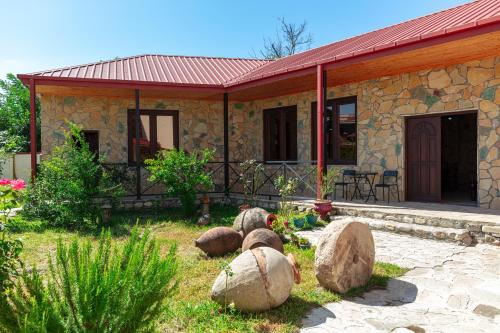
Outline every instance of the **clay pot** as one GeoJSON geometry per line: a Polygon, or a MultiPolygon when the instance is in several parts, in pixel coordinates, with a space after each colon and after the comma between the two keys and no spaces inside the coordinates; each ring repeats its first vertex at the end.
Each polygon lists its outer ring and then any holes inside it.
{"type": "Polygon", "coordinates": [[[375,250],[373,237],[369,227],[365,224],[348,219],[332,222],[325,228],[319,241],[315,254],[315,274],[318,281],[325,288],[336,292],[343,293],[347,292],[349,289],[365,285],[371,279],[375,257],[375,250]]]}
{"type": "Polygon", "coordinates": [[[221,256],[235,251],[240,248],[243,240],[241,234],[232,229],[228,227],[216,227],[211,229],[206,232],[199,238],[195,242],[195,246],[199,248],[204,251],[207,255],[212,256],[221,256]]]}
{"type": "Polygon", "coordinates": [[[293,286],[294,281],[300,284],[300,275],[295,260],[291,254],[287,257],[270,247],[260,247],[252,250],[247,250],[233,260],[229,265],[232,272],[232,276],[227,276],[225,271],[221,272],[213,284],[211,295],[212,299],[221,305],[226,306],[232,303],[238,310],[252,312],[265,311],[279,306],[285,302],[289,296],[293,286]]]}
{"type": "Polygon", "coordinates": [[[247,250],[252,249],[259,247],[270,247],[282,253],[284,252],[283,243],[280,238],[276,233],[272,231],[267,229],[261,228],[254,230],[247,235],[244,240],[242,244],[242,250],[243,252],[247,250]]]}
{"type": "Polygon", "coordinates": [[[332,211],[333,207],[332,206],[332,202],[328,200],[316,200],[314,203],[314,211],[315,211],[319,214],[321,219],[326,220],[328,216],[328,213],[332,211]]]}
{"type": "Polygon", "coordinates": [[[270,228],[274,220],[276,220],[276,215],[272,214],[261,208],[252,208],[246,210],[242,212],[236,217],[234,221],[233,228],[242,234],[243,238],[245,238],[247,234],[256,229],[261,228],[270,228]]]}

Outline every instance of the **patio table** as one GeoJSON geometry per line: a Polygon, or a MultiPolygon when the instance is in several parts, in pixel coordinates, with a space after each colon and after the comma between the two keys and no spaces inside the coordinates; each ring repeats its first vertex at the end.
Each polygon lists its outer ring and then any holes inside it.
{"type": "Polygon", "coordinates": [[[356,171],[356,173],[354,177],[354,183],[355,187],[351,200],[352,201],[356,195],[357,192],[363,200],[364,198],[366,203],[373,195],[374,200],[377,201],[376,194],[374,189],[374,185],[375,177],[376,177],[378,173],[376,172],[370,172],[356,171]],[[360,184],[364,181],[368,184],[369,188],[368,195],[365,199],[360,189],[360,184]]]}

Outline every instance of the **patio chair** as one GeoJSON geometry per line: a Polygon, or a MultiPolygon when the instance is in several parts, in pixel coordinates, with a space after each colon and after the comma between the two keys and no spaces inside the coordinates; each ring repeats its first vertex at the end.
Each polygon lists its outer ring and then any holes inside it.
{"type": "Polygon", "coordinates": [[[342,187],[342,196],[343,198],[347,198],[349,187],[349,185],[353,185],[355,184],[354,177],[356,173],[356,171],[351,169],[344,169],[342,172],[342,181],[340,182],[335,182],[334,185],[334,200],[336,200],[336,197],[337,187],[340,186],[342,187]]]}
{"type": "Polygon", "coordinates": [[[375,188],[382,188],[383,196],[383,200],[385,200],[385,190],[387,187],[388,191],[388,202],[389,204],[390,200],[391,188],[396,188],[398,202],[400,202],[399,192],[398,179],[398,171],[396,170],[385,170],[381,178],[379,183],[375,185],[375,188]]]}

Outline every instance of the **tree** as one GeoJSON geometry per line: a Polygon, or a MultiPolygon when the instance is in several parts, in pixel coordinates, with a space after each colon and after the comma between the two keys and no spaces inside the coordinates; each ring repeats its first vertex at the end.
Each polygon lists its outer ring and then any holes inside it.
{"type": "Polygon", "coordinates": [[[277,30],[275,40],[264,38],[264,49],[260,51],[262,57],[269,59],[274,59],[292,55],[300,51],[309,49],[313,41],[312,34],[307,32],[307,22],[305,21],[299,24],[287,22],[283,17],[278,19],[280,24],[277,30]]]}
{"type": "MultiPolygon", "coordinates": [[[[5,80],[0,80],[0,150],[8,152],[28,152],[30,149],[30,100],[29,89],[23,85],[23,83],[12,74],[8,73],[5,80]]],[[[40,149],[40,103],[36,99],[37,129],[37,141],[38,145],[37,149],[40,149]]]]}

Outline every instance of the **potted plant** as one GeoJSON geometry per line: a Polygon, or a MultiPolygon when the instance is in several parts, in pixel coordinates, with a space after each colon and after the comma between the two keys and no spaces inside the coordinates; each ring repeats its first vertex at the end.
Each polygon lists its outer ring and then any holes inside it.
{"type": "Polygon", "coordinates": [[[335,167],[331,167],[323,176],[320,186],[321,198],[314,201],[314,209],[320,216],[321,220],[326,220],[328,215],[333,209],[332,205],[332,201],[327,199],[328,195],[334,191],[335,180],[339,174],[339,169],[335,167]]]}

